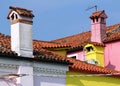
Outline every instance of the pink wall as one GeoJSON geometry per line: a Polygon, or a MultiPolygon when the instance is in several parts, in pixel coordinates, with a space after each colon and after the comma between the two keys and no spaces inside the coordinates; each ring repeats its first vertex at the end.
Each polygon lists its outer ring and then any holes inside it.
{"type": "Polygon", "coordinates": [[[103,38],[104,39],[106,32],[106,25],[104,24],[98,23],[94,23],[96,24],[92,24],[92,28],[91,33],[92,31],[91,40],[93,42],[103,43],[102,42],[103,38]]]}
{"type": "Polygon", "coordinates": [[[117,42],[113,42],[105,44],[104,58],[105,62],[105,67],[111,68],[112,69],[119,70],[120,72],[120,41],[115,41],[117,42]]]}
{"type": "Polygon", "coordinates": [[[85,60],[85,53],[82,52],[84,51],[79,51],[75,52],[69,53],[68,52],[67,57],[76,56],[77,58],[76,59],[83,61],[85,60]]]}

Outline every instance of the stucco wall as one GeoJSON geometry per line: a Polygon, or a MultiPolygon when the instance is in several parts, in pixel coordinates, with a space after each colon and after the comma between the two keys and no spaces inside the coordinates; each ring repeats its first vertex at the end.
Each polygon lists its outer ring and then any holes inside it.
{"type": "Polygon", "coordinates": [[[34,86],[66,86],[66,82],[65,78],[59,77],[43,77],[35,76],[34,79],[34,86]]]}
{"type": "Polygon", "coordinates": [[[8,57],[9,58],[1,57],[0,58],[0,86],[28,86],[29,83],[29,86],[65,86],[66,76],[65,78],[66,72],[67,70],[68,72],[68,66],[66,65],[57,64],[44,62],[38,62],[21,59],[12,59],[8,57]],[[7,74],[28,74],[25,76],[15,78],[14,77],[15,81],[8,77],[6,81],[6,77],[5,79],[1,79],[1,76],[5,75],[9,75],[7,74]],[[57,77],[53,77],[58,75],[64,75],[64,77],[60,78],[59,76],[57,77]],[[47,76],[49,77],[42,77],[43,75],[47,76]],[[32,84],[34,83],[35,85],[32,84]],[[37,77],[38,76],[40,77],[37,77]]]}
{"type": "Polygon", "coordinates": [[[5,80],[1,79],[0,82],[0,86],[20,86],[14,82],[15,81],[5,80]]]}
{"type": "Polygon", "coordinates": [[[105,62],[105,66],[111,68],[112,69],[119,70],[120,72],[120,42],[117,41],[115,42],[105,44],[106,48],[105,46],[105,50],[104,53],[105,51],[104,56],[105,62]]]}
{"type": "Polygon", "coordinates": [[[119,78],[104,76],[71,76],[70,78],[70,75],[81,75],[81,73],[76,73],[78,72],[74,73],[76,72],[68,72],[67,75],[66,82],[66,86],[120,86],[120,81],[119,83],[120,79],[119,78]]]}
{"type": "Polygon", "coordinates": [[[76,59],[83,61],[85,60],[85,56],[86,57],[84,52],[82,51],[78,51],[76,52],[68,53],[67,56],[68,57],[76,56],[76,59]]]}

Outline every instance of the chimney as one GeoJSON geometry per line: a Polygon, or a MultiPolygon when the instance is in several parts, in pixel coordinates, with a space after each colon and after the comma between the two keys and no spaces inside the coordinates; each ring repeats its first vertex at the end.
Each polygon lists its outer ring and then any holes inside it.
{"type": "Polygon", "coordinates": [[[106,21],[107,15],[106,15],[104,10],[100,11],[99,11],[92,13],[91,17],[90,15],[91,23],[91,41],[94,42],[103,43],[101,42],[105,39],[106,35],[106,21]]]}
{"type": "Polygon", "coordinates": [[[33,23],[32,18],[33,20],[34,15],[33,15],[31,10],[23,9],[25,8],[14,7],[10,6],[9,9],[10,7],[10,11],[7,17],[9,20],[10,18],[11,28],[11,50],[16,52],[19,56],[28,57],[32,58],[33,56],[33,49],[32,34],[32,27],[33,23]]]}

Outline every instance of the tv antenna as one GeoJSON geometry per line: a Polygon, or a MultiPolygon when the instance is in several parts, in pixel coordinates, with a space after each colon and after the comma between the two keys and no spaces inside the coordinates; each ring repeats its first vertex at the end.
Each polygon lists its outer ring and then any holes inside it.
{"type": "Polygon", "coordinates": [[[90,7],[89,7],[85,10],[87,11],[91,9],[95,8],[95,12],[96,11],[98,10],[98,6],[97,5],[90,7]]]}

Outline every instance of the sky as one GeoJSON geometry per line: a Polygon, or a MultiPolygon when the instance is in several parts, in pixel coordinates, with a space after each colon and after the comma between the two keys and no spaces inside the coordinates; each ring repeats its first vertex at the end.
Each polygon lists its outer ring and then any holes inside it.
{"type": "Polygon", "coordinates": [[[115,24],[120,23],[120,5],[119,7],[120,0],[2,0],[2,2],[0,4],[0,33],[7,34],[5,35],[10,35],[10,21],[6,18],[9,12],[9,6],[13,6],[18,7],[25,8],[33,11],[33,13],[35,16],[33,20],[33,29],[32,27],[33,33],[33,39],[40,40],[48,41],[57,39],[72,35],[87,31],[89,31],[91,27],[89,16],[94,12],[95,12],[95,8],[86,11],[87,8],[97,5],[98,10],[105,10],[106,13],[108,17],[107,22],[107,26],[115,24]]]}

